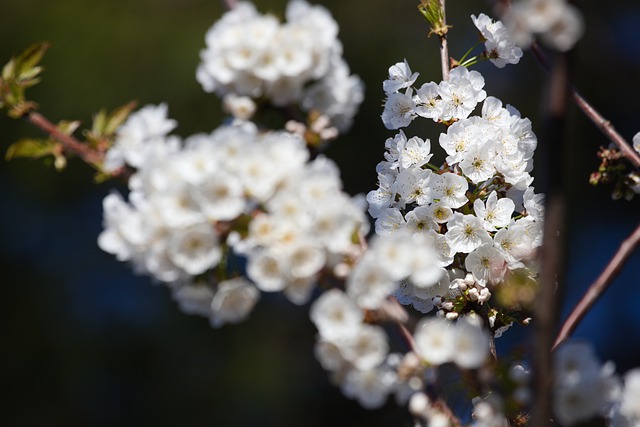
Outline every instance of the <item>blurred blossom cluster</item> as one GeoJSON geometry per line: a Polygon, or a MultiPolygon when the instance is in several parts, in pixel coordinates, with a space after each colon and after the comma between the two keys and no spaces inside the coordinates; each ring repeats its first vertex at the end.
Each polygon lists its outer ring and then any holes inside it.
{"type": "Polygon", "coordinates": [[[305,0],[293,0],[286,6],[286,23],[280,23],[276,17],[259,13],[252,3],[240,2],[213,25],[206,35],[206,48],[201,53],[201,61],[196,76],[206,92],[214,92],[220,96],[242,96],[259,101],[265,100],[278,107],[296,105],[306,112],[316,110],[330,118],[333,125],[341,131],[348,131],[364,95],[363,82],[356,76],[351,74],[348,66],[342,57],[342,45],[338,39],[338,25],[324,7],[309,5],[305,0]]]}
{"type": "Polygon", "coordinates": [[[553,400],[556,419],[563,426],[577,425],[598,418],[606,420],[607,424],[616,427],[640,427],[640,369],[633,369],[624,376],[624,382],[615,372],[615,365],[611,362],[601,364],[593,348],[589,343],[581,341],[569,341],[559,346],[554,355],[554,371],[555,383],[553,400]]]}
{"type": "Polygon", "coordinates": [[[167,133],[176,123],[166,117],[166,106],[148,106],[133,114],[121,128],[107,158],[120,159],[136,170],[129,180],[129,203],[115,192],[104,199],[104,230],[99,237],[99,246],[119,259],[132,262],[136,272],[147,274],[171,287],[175,296],[186,311],[209,316],[215,325],[244,318],[260,295],[252,286],[264,291],[284,291],[289,298],[299,304],[306,302],[321,271],[338,264],[354,245],[353,236],[359,229],[365,234],[368,226],[361,204],[342,192],[337,167],[328,159],[321,156],[309,162],[309,154],[304,142],[299,136],[285,132],[260,133],[251,122],[219,128],[210,134],[197,134],[183,140],[167,133]],[[253,282],[235,280],[232,287],[227,281],[241,275],[242,271],[233,261],[233,256],[241,256],[247,260],[247,273],[253,282]]]}
{"type": "Polygon", "coordinates": [[[563,52],[570,50],[582,36],[584,31],[584,19],[579,9],[566,0],[515,0],[502,17],[514,40],[519,46],[526,48],[530,46],[536,38],[551,49],[563,52]]]}
{"type": "Polygon", "coordinates": [[[474,14],[470,17],[484,40],[485,56],[490,59],[493,64],[499,68],[503,68],[506,64],[517,64],[524,53],[516,44],[506,26],[500,21],[494,21],[488,16],[481,13],[477,18],[474,14]]]}

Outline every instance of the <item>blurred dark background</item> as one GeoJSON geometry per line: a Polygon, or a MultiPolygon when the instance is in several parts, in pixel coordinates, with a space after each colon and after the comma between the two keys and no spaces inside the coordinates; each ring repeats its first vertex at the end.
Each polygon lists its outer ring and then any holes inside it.
{"type": "MultiPolygon", "coordinates": [[[[0,381],[5,392],[1,402],[3,426],[126,426],[130,425],[183,426],[411,426],[404,410],[391,403],[379,411],[366,411],[342,396],[313,357],[314,330],[305,307],[296,307],[276,295],[264,297],[246,323],[213,330],[205,319],[181,315],[164,287],[152,285],[148,277],[134,277],[127,265],[100,251],[95,242],[102,223],[101,199],[118,184],[92,184],[92,169],[74,159],[63,174],[30,160],[0,161],[0,310],[1,322],[0,381]]],[[[194,77],[206,31],[224,10],[215,0],[2,0],[0,4],[0,62],[4,63],[32,43],[45,40],[53,43],[44,60],[44,82],[27,92],[50,120],[79,119],[88,127],[92,114],[102,108],[112,109],[134,99],[142,104],[166,102],[182,136],[214,129],[222,122],[218,99],[203,92],[194,77]]],[[[413,70],[421,72],[419,83],[440,79],[437,39],[427,39],[427,29],[412,0],[323,0],[339,24],[346,60],[367,85],[366,98],[351,132],[334,143],[326,153],[340,165],[347,192],[364,194],[376,186],[375,165],[382,159],[384,140],[394,134],[381,126],[382,82],[390,65],[407,58],[413,70]]],[[[637,101],[640,97],[640,6],[635,0],[609,1],[586,0],[577,2],[585,14],[587,32],[575,51],[574,81],[587,98],[629,139],[640,129],[637,101]]],[[[598,167],[597,149],[608,141],[574,108],[569,115],[568,136],[581,148],[571,153],[565,166],[570,188],[568,288],[563,310],[564,317],[639,220],[639,201],[611,201],[610,188],[589,186],[588,175],[598,167]]],[[[640,258],[636,253],[575,335],[592,340],[601,359],[615,361],[620,372],[640,364],[640,289],[640,258]]],[[[519,65],[499,70],[487,63],[476,68],[484,74],[487,93],[517,107],[539,133],[545,75],[528,53],[519,65]]],[[[491,12],[490,3],[478,0],[458,0],[449,6],[451,55],[460,57],[476,34],[468,15],[491,12]]],[[[0,117],[0,152],[21,137],[41,135],[26,123],[0,117]]],[[[418,120],[408,129],[408,134],[431,138],[433,147],[437,147],[437,128],[428,120],[418,120]]],[[[259,10],[282,13],[286,0],[258,1],[259,10]]],[[[499,343],[501,352],[520,339],[516,331],[499,343]]]]}

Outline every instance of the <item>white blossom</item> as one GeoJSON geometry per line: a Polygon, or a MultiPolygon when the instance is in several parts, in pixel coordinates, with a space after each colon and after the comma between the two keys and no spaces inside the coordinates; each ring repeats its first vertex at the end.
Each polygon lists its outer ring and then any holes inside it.
{"type": "Polygon", "coordinates": [[[259,298],[260,294],[254,285],[244,278],[240,277],[223,281],[218,284],[217,290],[211,302],[211,315],[210,319],[211,325],[217,328],[226,323],[237,323],[247,318],[259,298]]]}
{"type": "Polygon", "coordinates": [[[458,252],[469,253],[484,243],[491,243],[492,239],[484,227],[483,220],[473,215],[465,215],[456,212],[453,217],[448,223],[448,230],[445,235],[447,242],[454,251],[458,252]]]}
{"type": "Polygon", "coordinates": [[[332,341],[343,339],[349,339],[355,337],[358,333],[361,327],[363,317],[363,313],[359,307],[343,292],[337,289],[333,289],[323,293],[312,305],[310,309],[310,317],[318,329],[320,336],[327,340],[332,341]]]}
{"type": "Polygon", "coordinates": [[[408,126],[415,117],[416,113],[415,112],[416,104],[413,98],[412,90],[409,88],[406,93],[392,93],[387,99],[384,105],[384,109],[381,117],[384,125],[388,129],[397,129],[408,126]]]}
{"type": "Polygon", "coordinates": [[[417,352],[427,363],[438,365],[451,361],[455,350],[454,335],[454,324],[446,320],[439,318],[425,318],[419,322],[415,329],[414,336],[417,352]]]}
{"type": "Polygon", "coordinates": [[[419,73],[412,73],[406,58],[403,62],[399,62],[389,68],[388,72],[389,74],[389,78],[383,82],[383,89],[386,95],[390,95],[402,89],[412,86],[419,75],[419,73]]]}
{"type": "Polygon", "coordinates": [[[188,273],[192,275],[197,275],[215,266],[219,261],[222,255],[222,250],[219,244],[217,235],[212,226],[208,224],[197,224],[178,231],[172,237],[168,247],[168,253],[171,260],[178,266],[182,268],[188,273]]]}
{"type": "Polygon", "coordinates": [[[384,405],[389,394],[393,389],[396,382],[396,376],[390,369],[383,367],[377,367],[372,369],[366,370],[352,369],[347,372],[341,386],[343,392],[347,397],[355,399],[365,408],[370,409],[374,409],[379,408],[384,405]]]}
{"type": "Polygon", "coordinates": [[[484,220],[487,231],[494,231],[499,228],[508,226],[511,220],[511,217],[515,209],[515,204],[510,198],[502,198],[498,199],[496,191],[492,191],[489,195],[484,203],[483,203],[481,199],[476,199],[474,202],[474,211],[476,216],[484,220]]]}
{"type": "Polygon", "coordinates": [[[506,266],[505,259],[501,253],[494,247],[492,243],[485,243],[473,250],[465,259],[465,267],[474,277],[479,284],[483,286],[490,284],[496,284],[502,280],[506,270],[506,266]]]}

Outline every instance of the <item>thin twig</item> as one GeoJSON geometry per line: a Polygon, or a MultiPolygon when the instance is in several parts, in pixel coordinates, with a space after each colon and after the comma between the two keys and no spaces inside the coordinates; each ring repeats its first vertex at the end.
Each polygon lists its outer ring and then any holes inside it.
{"type": "Polygon", "coordinates": [[[559,344],[570,336],[589,310],[608,288],[611,283],[621,270],[625,263],[640,243],[640,224],[621,244],[618,250],[597,279],[589,288],[577,305],[573,309],[563,325],[552,348],[556,348],[559,344]]]}
{"type": "MultiPolygon", "coordinates": [[[[573,99],[578,107],[598,128],[606,137],[618,147],[620,151],[636,168],[640,168],[640,154],[634,150],[627,140],[619,134],[609,120],[603,117],[578,91],[573,85],[570,85],[570,91],[573,99]]],[[[539,63],[545,71],[549,72],[549,65],[546,57],[536,42],[531,47],[532,52],[539,63]]]]}
{"type": "Polygon", "coordinates": [[[405,343],[409,350],[414,352],[417,353],[416,344],[412,334],[402,322],[398,321],[396,324],[405,343]]]}
{"type": "Polygon", "coordinates": [[[223,3],[225,7],[229,10],[230,10],[234,9],[237,4],[237,0],[222,0],[223,3]]]}
{"type": "Polygon", "coordinates": [[[577,105],[584,113],[600,130],[605,136],[617,146],[620,151],[636,168],[640,168],[640,154],[633,149],[626,139],[619,134],[609,120],[606,119],[590,104],[584,98],[577,90],[572,89],[572,95],[577,105]]]}
{"type": "Polygon", "coordinates": [[[88,146],[82,143],[72,136],[63,132],[54,124],[40,114],[32,110],[26,117],[28,121],[46,133],[52,138],[61,143],[64,151],[75,154],[87,163],[96,166],[102,162],[104,154],[94,150],[88,146]]]}
{"type": "MultiPolygon", "coordinates": [[[[440,54],[443,80],[447,81],[449,78],[450,62],[447,37],[446,33],[439,36],[441,44],[440,45],[440,54]]],[[[442,15],[442,22],[443,28],[447,29],[446,22],[446,17],[445,0],[439,0],[440,7],[442,15]]]]}
{"type": "MultiPolygon", "coordinates": [[[[449,418],[454,427],[458,427],[462,425],[461,420],[457,417],[449,406],[445,399],[440,396],[434,396],[436,397],[433,403],[434,407],[435,407],[446,416],[449,418]]],[[[415,341],[412,334],[402,322],[395,322],[405,343],[410,350],[417,354],[418,354],[415,341]]]]}

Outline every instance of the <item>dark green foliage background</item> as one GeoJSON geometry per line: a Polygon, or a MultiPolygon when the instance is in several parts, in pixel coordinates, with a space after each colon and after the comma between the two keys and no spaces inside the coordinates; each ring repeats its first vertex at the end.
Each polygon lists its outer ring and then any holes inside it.
{"type": "MultiPolygon", "coordinates": [[[[128,266],[101,252],[95,242],[101,227],[101,199],[114,188],[124,190],[115,183],[93,185],[91,168],[74,159],[63,174],[32,160],[0,161],[0,317],[1,321],[0,382],[5,390],[0,418],[5,426],[300,426],[369,426],[412,425],[403,410],[390,403],[383,410],[365,411],[334,388],[312,354],[314,330],[307,317],[307,307],[298,308],[276,295],[264,297],[248,322],[213,331],[205,320],[180,314],[163,286],[151,286],[148,277],[134,278],[128,266]]],[[[0,62],[4,62],[34,42],[48,40],[53,46],[44,59],[44,81],[28,93],[50,120],[79,119],[88,127],[92,114],[102,108],[112,109],[135,98],[141,104],[166,102],[182,136],[214,129],[222,120],[218,99],[202,91],[194,76],[206,30],[224,12],[220,2],[212,0],[0,0],[0,62]]],[[[414,71],[421,71],[420,83],[441,78],[437,41],[426,37],[427,29],[412,0],[324,0],[340,25],[346,60],[367,85],[366,98],[351,133],[337,140],[326,153],[340,164],[346,190],[355,195],[375,188],[375,166],[382,158],[384,140],[395,133],[384,129],[379,119],[383,96],[381,85],[390,65],[407,57],[414,71]]],[[[587,33],[575,53],[575,83],[628,139],[640,129],[637,102],[640,92],[640,7],[633,1],[602,2],[590,0],[576,2],[586,13],[587,33]]],[[[599,165],[594,153],[605,140],[583,116],[571,110],[568,135],[582,147],[566,163],[572,213],[569,306],[603,266],[618,242],[638,220],[638,202],[611,202],[608,188],[589,188],[587,175],[599,165]]],[[[487,92],[519,108],[539,132],[539,115],[544,97],[544,74],[528,54],[518,66],[499,70],[487,63],[477,68],[485,75],[487,92]]],[[[490,3],[477,0],[450,0],[448,16],[454,27],[451,36],[451,55],[459,57],[476,35],[468,15],[491,12],[490,3]]],[[[612,336],[632,318],[633,306],[624,306],[619,296],[606,300],[590,329],[580,329],[583,336],[599,339],[593,325],[603,324],[604,335],[612,336]]],[[[40,134],[26,123],[0,117],[0,152],[21,137],[40,134]]],[[[615,358],[626,370],[640,359],[636,346],[623,350],[610,343],[597,349],[602,358],[615,358]]],[[[423,119],[412,125],[407,133],[430,138],[436,151],[439,128],[423,119]]],[[[631,275],[616,286],[626,289],[626,296],[638,295],[638,279],[631,275]]],[[[285,0],[258,1],[258,8],[282,14],[285,0]]],[[[637,256],[624,272],[637,271],[637,256]]]]}

